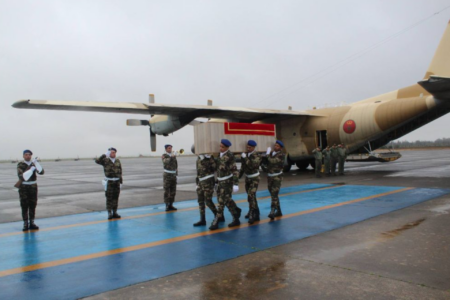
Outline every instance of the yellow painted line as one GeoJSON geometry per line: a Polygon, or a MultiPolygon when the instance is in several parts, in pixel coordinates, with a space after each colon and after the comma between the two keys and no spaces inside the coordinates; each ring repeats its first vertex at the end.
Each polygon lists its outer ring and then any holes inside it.
{"type": "Polygon", "coordinates": [[[174,243],[199,237],[206,236],[239,229],[266,223],[272,222],[297,216],[316,212],[332,208],[346,205],[385,196],[410,190],[415,188],[404,188],[402,189],[388,192],[366,197],[335,204],[300,212],[286,215],[281,217],[277,217],[274,221],[267,219],[257,222],[251,225],[246,223],[236,227],[229,228],[227,227],[212,231],[207,231],[164,240],[111,250],[59,260],[37,264],[1,271],[0,272],[0,277],[1,277],[52,267],[103,257],[111,255],[123,253],[139,250],[152,247],[174,243]]]}
{"type": "MultiPolygon", "coordinates": [[[[36,230],[27,231],[23,232],[23,231],[0,234],[0,238],[5,237],[24,234],[28,234],[32,232],[43,232],[63,229],[77,227],[86,226],[116,221],[132,219],[142,218],[164,214],[194,210],[198,210],[198,206],[196,207],[188,208],[184,209],[180,209],[176,211],[172,211],[168,212],[164,211],[153,213],[132,216],[124,217],[120,218],[122,219],[103,220],[80,223],[71,224],[52,227],[36,230]]],[[[343,186],[331,186],[329,187],[311,189],[279,195],[279,197],[287,196],[297,194],[322,190],[335,188],[343,186]]],[[[265,196],[267,197],[262,197],[257,200],[261,200],[271,198],[271,196],[265,196]]],[[[247,202],[247,200],[240,200],[235,202],[237,203],[247,202]]]]}

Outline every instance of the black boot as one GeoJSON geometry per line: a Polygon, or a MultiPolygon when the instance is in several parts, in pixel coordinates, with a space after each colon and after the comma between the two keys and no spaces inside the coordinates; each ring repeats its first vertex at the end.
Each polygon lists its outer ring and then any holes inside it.
{"type": "MultiPolygon", "coordinates": [[[[225,222],[225,219],[223,213],[219,218],[218,222],[220,223],[225,222]]],[[[217,214],[217,212],[213,212],[214,214],[215,217],[217,214]]]]}
{"type": "Polygon", "coordinates": [[[254,210],[250,210],[249,215],[248,223],[251,224],[253,224],[255,221],[255,213],[256,211],[254,210]]]}
{"type": "Polygon", "coordinates": [[[227,225],[229,226],[227,227],[231,227],[238,226],[240,225],[240,221],[239,219],[241,215],[241,211],[243,211],[238,207],[236,207],[236,211],[234,215],[233,214],[233,219],[231,223],[227,225]]]}
{"type": "Polygon", "coordinates": [[[108,210],[108,220],[111,220],[113,217],[113,215],[111,210],[108,210]]]}
{"type": "Polygon", "coordinates": [[[169,206],[169,210],[171,211],[175,211],[178,209],[174,207],[172,202],[171,204],[170,202],[169,206]]]}
{"type": "Polygon", "coordinates": [[[113,210],[112,218],[118,219],[122,217],[118,214],[117,215],[117,210],[113,210]]]}
{"type": "Polygon", "coordinates": [[[221,214],[217,213],[210,227],[209,228],[210,230],[214,230],[218,229],[218,226],[219,220],[221,216],[221,214]]]}
{"type": "Polygon", "coordinates": [[[28,221],[26,220],[25,220],[23,225],[23,229],[21,230],[26,231],[28,231],[29,227],[28,225],[28,221]]]}
{"type": "Polygon", "coordinates": [[[201,215],[200,221],[197,222],[192,225],[196,227],[199,226],[204,226],[206,225],[206,221],[205,216],[206,215],[202,214],[201,215]]]}
{"type": "Polygon", "coordinates": [[[39,228],[34,222],[34,220],[30,220],[29,227],[30,230],[38,230],[39,228]]]}
{"type": "Polygon", "coordinates": [[[250,206],[249,209],[249,210],[245,216],[245,219],[249,219],[251,210],[250,206]]]}
{"type": "Polygon", "coordinates": [[[273,207],[272,205],[271,210],[268,216],[271,220],[274,220],[275,216],[276,207],[274,205],[273,207]]]}
{"type": "Polygon", "coordinates": [[[279,217],[283,215],[281,211],[281,209],[279,205],[276,207],[276,210],[275,217],[279,217]]]}
{"type": "Polygon", "coordinates": [[[258,206],[254,212],[254,221],[260,221],[260,211],[258,206]]]}

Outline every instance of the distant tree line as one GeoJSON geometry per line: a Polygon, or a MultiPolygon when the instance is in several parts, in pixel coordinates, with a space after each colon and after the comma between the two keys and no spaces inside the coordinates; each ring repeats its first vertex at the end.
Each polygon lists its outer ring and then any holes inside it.
{"type": "Polygon", "coordinates": [[[393,148],[396,149],[417,148],[438,147],[450,147],[450,138],[440,138],[434,141],[423,141],[419,140],[410,142],[411,141],[394,141],[380,148],[385,149],[389,149],[393,148]]]}

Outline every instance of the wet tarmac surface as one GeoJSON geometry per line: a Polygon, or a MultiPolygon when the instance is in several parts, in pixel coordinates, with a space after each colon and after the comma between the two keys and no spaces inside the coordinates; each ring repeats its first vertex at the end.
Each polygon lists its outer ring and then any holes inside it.
{"type": "MultiPolygon", "coordinates": [[[[90,297],[90,299],[266,299],[270,298],[307,299],[450,299],[450,197],[446,195],[416,205],[374,217],[358,223],[222,262],[149,281],[90,297]]],[[[450,166],[450,150],[434,150],[430,151],[404,151],[401,159],[392,163],[348,163],[346,176],[315,178],[312,171],[301,172],[294,167],[285,177],[283,186],[318,183],[322,184],[338,184],[368,186],[433,188],[449,188],[450,166]]],[[[104,193],[101,189],[102,168],[91,161],[81,161],[41,162],[47,174],[38,178],[39,188],[39,202],[37,210],[37,219],[90,212],[104,213],[104,193]]],[[[151,159],[122,159],[124,171],[124,188],[121,194],[119,208],[136,207],[162,203],[162,191],[161,164],[159,158],[151,159]]],[[[17,193],[12,186],[15,182],[15,164],[0,164],[0,223],[20,221],[20,210],[17,193]]],[[[196,199],[195,186],[195,157],[179,157],[179,185],[176,201],[196,199]]],[[[264,176],[259,190],[266,189],[264,176]]]]}

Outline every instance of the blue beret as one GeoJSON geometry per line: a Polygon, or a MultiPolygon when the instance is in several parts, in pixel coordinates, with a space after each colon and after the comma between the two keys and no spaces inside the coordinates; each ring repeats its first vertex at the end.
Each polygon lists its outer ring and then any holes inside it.
{"type": "Polygon", "coordinates": [[[233,144],[227,139],[223,139],[222,138],[221,143],[227,147],[229,147],[233,144]]]}
{"type": "Polygon", "coordinates": [[[163,147],[166,149],[169,147],[174,147],[172,145],[168,144],[167,144],[163,147]]]}
{"type": "Polygon", "coordinates": [[[255,147],[257,146],[257,143],[253,140],[248,140],[248,143],[246,143],[250,146],[255,147]]]}
{"type": "Polygon", "coordinates": [[[24,150],[23,153],[24,154],[28,153],[32,155],[33,155],[32,151],[27,149],[28,150],[24,150]]]}
{"type": "Polygon", "coordinates": [[[117,149],[112,147],[108,149],[111,151],[113,151],[117,152],[117,149]]]}
{"type": "Polygon", "coordinates": [[[283,141],[282,143],[280,140],[279,140],[278,140],[274,143],[279,144],[283,149],[284,147],[283,141]]]}

